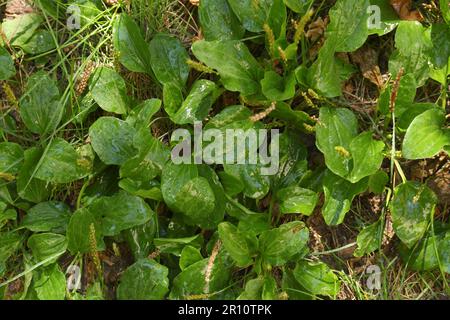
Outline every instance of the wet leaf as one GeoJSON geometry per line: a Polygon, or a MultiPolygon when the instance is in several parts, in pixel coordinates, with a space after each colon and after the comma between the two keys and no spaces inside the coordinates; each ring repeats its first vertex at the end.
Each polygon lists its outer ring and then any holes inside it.
{"type": "Polygon", "coordinates": [[[237,266],[242,267],[246,267],[252,264],[253,260],[253,256],[255,255],[258,244],[256,237],[252,237],[252,236],[239,231],[235,226],[227,222],[222,222],[218,227],[219,236],[225,249],[236,263],[237,266]]]}
{"type": "Polygon", "coordinates": [[[0,80],[6,80],[10,78],[16,74],[16,71],[13,59],[9,53],[5,48],[1,47],[0,48],[0,80]]]}
{"type": "Polygon", "coordinates": [[[323,182],[323,187],[325,198],[324,206],[322,210],[322,213],[327,224],[332,226],[341,224],[344,220],[346,214],[350,209],[351,204],[355,196],[365,191],[368,186],[368,177],[354,184],[336,175],[329,171],[326,172],[323,182]]]}
{"type": "Polygon", "coordinates": [[[410,248],[422,238],[426,231],[431,217],[431,212],[433,208],[437,203],[437,197],[430,188],[425,185],[415,182],[410,181],[397,186],[394,192],[394,198],[391,204],[391,210],[393,226],[397,236],[402,240],[402,242],[410,248]]]}
{"type": "Polygon", "coordinates": [[[172,118],[173,122],[177,124],[193,124],[197,121],[203,121],[208,115],[211,108],[221,92],[215,83],[209,80],[201,79],[194,83],[189,94],[181,106],[172,118]]]}
{"type": "Polygon", "coordinates": [[[120,300],[159,300],[163,299],[169,290],[168,268],[150,259],[141,259],[127,269],[120,278],[120,283],[117,289],[117,298],[120,300]]]}
{"type": "Polygon", "coordinates": [[[126,191],[121,191],[113,196],[100,198],[90,205],[88,209],[92,214],[100,223],[103,235],[110,236],[118,235],[121,231],[144,224],[150,220],[154,214],[153,210],[139,197],[129,195],[126,191]]]}
{"type": "Polygon", "coordinates": [[[89,132],[93,149],[99,157],[105,164],[114,165],[122,165],[127,160],[135,155],[137,151],[133,146],[133,140],[135,133],[135,129],[126,122],[116,118],[110,117],[101,117],[90,127],[89,132]]]}
{"type": "Polygon", "coordinates": [[[325,263],[321,262],[314,263],[312,262],[308,262],[303,260],[297,263],[293,273],[295,278],[304,288],[310,292],[315,295],[321,295],[325,296],[334,297],[339,293],[340,289],[340,282],[337,277],[332,271],[325,263]]]}
{"type": "Polygon", "coordinates": [[[206,41],[223,40],[239,40],[243,37],[245,30],[230,7],[227,0],[204,0],[200,2],[198,11],[200,24],[202,28],[202,32],[206,41]]]}
{"type": "Polygon", "coordinates": [[[78,180],[89,175],[92,170],[94,157],[93,153],[84,155],[79,153],[66,141],[60,138],[55,138],[50,144],[35,174],[36,178],[53,183],[67,183],[78,180]]]}
{"type": "Polygon", "coordinates": [[[48,232],[63,233],[65,232],[70,219],[71,213],[70,209],[65,203],[54,201],[49,201],[47,202],[42,202],[36,205],[29,210],[23,219],[21,226],[34,232],[48,232]]]}
{"type": "Polygon", "coordinates": [[[48,76],[44,71],[39,71],[31,76],[28,80],[24,94],[21,98],[20,103],[20,115],[27,128],[34,133],[42,135],[53,133],[62,118],[63,110],[63,106],[60,102],[60,94],[55,81],[48,76]]]}
{"type": "Polygon", "coordinates": [[[64,300],[66,293],[66,279],[64,273],[60,269],[60,268],[57,264],[53,264],[53,265],[43,269],[37,277],[34,283],[33,287],[36,292],[37,297],[41,300],[64,300]]]}
{"type": "Polygon", "coordinates": [[[15,143],[9,142],[2,142],[0,145],[0,173],[8,173],[13,175],[17,174],[23,162],[24,152],[21,146],[15,143]]]}
{"type": "Polygon", "coordinates": [[[293,259],[298,254],[302,252],[305,248],[309,239],[309,232],[304,223],[299,221],[295,221],[293,222],[285,223],[279,227],[262,233],[259,239],[260,246],[259,246],[262,256],[264,262],[273,266],[280,266],[293,259]]]}
{"type": "Polygon", "coordinates": [[[267,19],[271,7],[273,3],[273,0],[261,0],[257,1],[247,0],[227,0],[230,6],[241,22],[245,29],[252,32],[259,32],[263,31],[263,26],[267,19]]]}
{"type": "Polygon", "coordinates": [[[125,114],[129,108],[130,103],[127,94],[127,90],[125,82],[121,76],[115,70],[105,67],[100,67],[95,71],[90,80],[89,87],[93,98],[98,105],[104,110],[108,112],[112,112],[118,114],[125,114]]]}
{"type": "Polygon", "coordinates": [[[276,195],[280,202],[280,209],[281,213],[286,214],[291,214],[300,213],[308,216],[312,214],[315,207],[318,201],[318,195],[313,191],[296,186],[293,186],[285,188],[279,190],[276,195]]]}
{"type": "Polygon", "coordinates": [[[192,51],[197,58],[211,68],[216,69],[221,77],[224,87],[230,91],[237,91],[246,96],[256,94],[261,91],[260,82],[264,76],[263,70],[256,60],[251,54],[245,44],[239,41],[197,41],[192,46],[192,51]]]}
{"type": "Polygon", "coordinates": [[[57,234],[47,233],[42,233],[38,234],[34,234],[28,239],[27,246],[31,249],[36,262],[40,262],[50,258],[55,257],[43,265],[47,266],[57,261],[58,257],[65,253],[67,246],[67,241],[65,236],[57,234]]]}
{"type": "Polygon", "coordinates": [[[119,60],[125,67],[131,71],[145,73],[152,75],[152,72],[150,58],[150,50],[142,35],[141,31],[135,22],[126,14],[123,13],[118,16],[114,22],[113,29],[113,39],[115,50],[118,52],[119,60]]]}

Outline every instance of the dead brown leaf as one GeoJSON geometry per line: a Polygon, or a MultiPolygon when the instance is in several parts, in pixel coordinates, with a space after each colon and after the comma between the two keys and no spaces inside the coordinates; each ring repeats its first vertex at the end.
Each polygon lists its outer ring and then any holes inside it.
{"type": "Polygon", "coordinates": [[[412,4],[412,0],[390,0],[390,3],[397,13],[402,20],[421,21],[424,19],[421,13],[417,10],[411,10],[412,4]]]}
{"type": "Polygon", "coordinates": [[[319,18],[310,24],[306,33],[306,37],[310,39],[313,43],[314,42],[324,35],[325,30],[328,23],[328,16],[324,19],[321,18],[323,17],[319,17],[319,18]]]}
{"type": "Polygon", "coordinates": [[[379,88],[383,88],[384,82],[378,63],[378,55],[376,51],[369,47],[365,46],[350,54],[352,61],[357,64],[360,69],[363,76],[370,81],[375,84],[379,88]]]}
{"type": "Polygon", "coordinates": [[[29,1],[25,0],[11,0],[7,2],[5,10],[5,17],[8,19],[12,19],[18,16],[25,14],[34,12],[34,10],[30,4],[29,1]]]}

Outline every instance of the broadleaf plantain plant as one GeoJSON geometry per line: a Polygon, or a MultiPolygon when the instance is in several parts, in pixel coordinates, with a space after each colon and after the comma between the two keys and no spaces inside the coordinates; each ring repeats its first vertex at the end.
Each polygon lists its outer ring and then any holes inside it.
{"type": "MultiPolygon", "coordinates": [[[[157,33],[147,40],[140,27],[120,3],[106,10],[99,1],[85,1],[81,28],[88,29],[97,23],[111,33],[115,66],[98,64],[77,94],[71,78],[65,91],[59,85],[57,68],[36,71],[28,78],[22,98],[18,99],[8,89],[16,74],[14,58],[60,53],[42,25],[44,18],[61,19],[57,14],[65,5],[40,0],[40,11],[3,22],[0,55],[0,75],[9,104],[17,109],[13,116],[2,113],[0,153],[0,292],[19,277],[9,267],[19,254],[24,263],[26,287],[16,298],[43,299],[81,299],[108,298],[99,251],[112,251],[118,258],[126,247],[133,261],[119,278],[115,299],[314,299],[318,297],[336,298],[341,290],[342,272],[322,261],[317,256],[342,251],[341,247],[319,253],[309,242],[317,232],[310,229],[313,216],[334,229],[355,215],[351,212],[355,197],[370,193],[383,196],[382,212],[362,227],[353,245],[355,258],[379,251],[385,238],[385,225],[392,222],[403,260],[414,270],[436,270],[449,274],[450,227],[434,218],[440,200],[425,182],[407,181],[400,162],[448,155],[450,144],[446,101],[450,60],[450,35],[448,1],[440,1],[443,21],[427,26],[417,21],[399,21],[386,0],[337,0],[329,11],[329,20],[314,55],[306,30],[317,17],[317,1],[305,0],[200,0],[198,20],[203,36],[187,46],[173,34],[157,33]],[[281,128],[278,146],[279,166],[272,175],[262,175],[260,163],[174,163],[171,153],[179,142],[171,130],[179,127],[190,136],[199,124],[224,136],[230,130],[281,128]],[[358,109],[343,102],[343,85],[357,70],[344,55],[359,50],[370,39],[394,35],[395,49],[389,59],[390,80],[381,85],[377,107],[368,126],[358,109]],[[97,273],[92,282],[68,288],[60,262],[62,257],[77,266],[93,263],[97,273]],[[159,95],[146,100],[132,95],[126,73],[141,76],[157,85],[159,95]],[[438,99],[428,103],[415,102],[416,92],[431,79],[443,88],[438,99]],[[162,118],[167,118],[171,129],[157,137],[151,129],[162,118]],[[379,6],[381,15],[378,27],[369,25],[371,4],[379,6]],[[68,136],[64,128],[88,128],[82,139],[68,136]],[[75,200],[60,195],[70,185],[75,186],[75,200]],[[36,49],[34,37],[47,41],[36,49]],[[23,139],[17,138],[16,126],[25,132],[23,139]],[[102,9],[111,17],[102,17],[102,9]]],[[[188,161],[212,146],[207,143],[183,157],[188,161]]],[[[215,157],[226,157],[217,150],[215,157]]]]}

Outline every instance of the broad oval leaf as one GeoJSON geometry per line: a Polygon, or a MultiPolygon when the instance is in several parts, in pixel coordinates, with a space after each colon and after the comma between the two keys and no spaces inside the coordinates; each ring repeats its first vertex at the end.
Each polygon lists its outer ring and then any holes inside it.
{"type": "Polygon", "coordinates": [[[136,132],[134,128],[125,121],[112,117],[101,117],[93,124],[91,126],[89,130],[89,135],[91,139],[91,143],[94,150],[99,157],[105,164],[112,165],[122,165],[127,160],[135,155],[137,151],[133,145],[133,139],[136,132]]]}
{"type": "Polygon", "coordinates": [[[98,105],[104,110],[108,112],[112,112],[118,114],[125,114],[129,107],[126,84],[122,77],[113,69],[105,67],[101,67],[96,69],[90,80],[89,87],[93,98],[98,105]]]}
{"type": "Polygon", "coordinates": [[[196,41],[192,46],[192,51],[197,58],[211,68],[216,69],[221,77],[224,87],[230,91],[237,91],[246,96],[256,94],[261,91],[260,82],[264,78],[264,73],[262,68],[251,54],[243,42],[230,40],[228,41],[196,41]]]}
{"type": "Polygon", "coordinates": [[[44,232],[65,233],[68,224],[70,219],[71,213],[69,206],[62,202],[52,201],[41,202],[30,209],[22,220],[21,227],[23,227],[34,232],[44,232]]]}
{"type": "Polygon", "coordinates": [[[149,45],[152,69],[159,82],[164,85],[169,83],[173,83],[177,84],[179,88],[184,88],[189,74],[189,67],[187,63],[189,56],[186,50],[178,39],[166,34],[156,34],[149,45]]]}
{"type": "Polygon", "coordinates": [[[41,262],[48,259],[53,258],[47,262],[43,265],[49,265],[57,261],[58,257],[65,253],[67,246],[67,241],[65,236],[57,234],[47,233],[42,233],[38,234],[33,234],[28,240],[28,247],[32,250],[33,256],[37,262],[41,262]]]}
{"type": "Polygon", "coordinates": [[[297,221],[296,221],[283,224],[279,227],[262,233],[259,239],[260,249],[264,263],[274,266],[280,266],[293,259],[296,255],[301,253],[305,248],[309,239],[309,231],[303,222],[297,221]]]}
{"type": "Polygon", "coordinates": [[[179,264],[180,268],[182,271],[184,270],[191,265],[199,261],[203,260],[203,256],[201,254],[199,249],[189,245],[188,245],[183,248],[183,249],[181,253],[179,264]]]}
{"type": "Polygon", "coordinates": [[[414,119],[408,129],[404,138],[402,152],[404,157],[408,159],[416,159],[431,158],[444,149],[444,147],[450,145],[450,129],[445,127],[445,115],[440,109],[436,108],[424,112],[414,119]]]}
{"type": "Polygon", "coordinates": [[[100,222],[102,230],[102,234],[106,236],[111,236],[118,235],[123,230],[144,224],[150,220],[154,214],[153,210],[148,206],[142,198],[130,195],[126,191],[121,191],[118,193],[110,197],[101,197],[89,206],[88,209],[93,215],[100,222]]]}
{"type": "Polygon", "coordinates": [[[119,56],[119,60],[125,67],[131,71],[145,73],[152,75],[150,56],[150,51],[148,45],[145,41],[139,28],[132,18],[123,13],[116,18],[113,27],[113,37],[114,47],[119,56]]]}
{"type": "Polygon", "coordinates": [[[6,49],[2,47],[0,47],[0,80],[6,80],[10,78],[15,75],[16,71],[12,57],[6,49]]]}
{"type": "Polygon", "coordinates": [[[358,125],[356,117],[353,112],[347,109],[323,107],[320,110],[320,114],[319,123],[316,127],[316,147],[324,154],[326,164],[329,170],[342,177],[346,177],[351,172],[351,156],[349,152],[351,143],[357,135],[358,125]]]}
{"type": "Polygon", "coordinates": [[[284,214],[298,214],[300,213],[308,216],[312,214],[316,205],[318,201],[318,195],[313,191],[296,186],[291,186],[279,190],[276,194],[277,199],[280,201],[280,212],[284,214]]]}
{"type": "Polygon", "coordinates": [[[23,162],[24,156],[24,152],[21,146],[15,143],[9,142],[2,142],[0,145],[0,174],[9,174],[13,175],[17,174],[23,162]]]}
{"type": "Polygon", "coordinates": [[[368,26],[369,15],[368,8],[370,4],[369,0],[338,0],[329,13],[330,17],[330,23],[327,28],[326,33],[327,41],[332,41],[335,45],[335,52],[350,52],[354,51],[363,45],[369,35],[368,26]]]}
{"type": "Polygon", "coordinates": [[[194,83],[189,94],[181,106],[171,120],[177,124],[194,124],[194,122],[203,121],[207,117],[212,106],[220,93],[220,91],[214,82],[203,79],[202,78],[194,83]]]}
{"type": "Polygon", "coordinates": [[[340,282],[337,277],[329,267],[325,263],[321,262],[308,262],[304,260],[298,262],[293,272],[295,279],[307,290],[315,295],[322,295],[331,297],[335,297],[339,293],[340,289],[340,282]]]}
{"type": "Polygon", "coordinates": [[[99,251],[105,248],[101,226],[96,220],[93,214],[87,208],[83,208],[78,210],[72,215],[68,225],[66,235],[68,242],[68,249],[73,255],[79,252],[82,253],[88,253],[94,250],[99,251]],[[92,248],[94,244],[91,239],[95,239],[96,248],[92,248]]]}
{"type": "Polygon", "coordinates": [[[394,191],[394,198],[390,205],[391,210],[393,226],[397,236],[401,239],[404,244],[410,248],[421,239],[426,232],[433,208],[437,203],[437,197],[429,187],[423,184],[416,182],[409,181],[396,187],[394,191]]]}
{"type": "Polygon", "coordinates": [[[380,168],[384,158],[383,151],[385,146],[382,141],[373,140],[371,132],[363,132],[352,140],[349,147],[353,162],[352,170],[348,178],[349,182],[355,183],[366,177],[376,173],[380,168]]]}
{"type": "Polygon", "coordinates": [[[21,98],[20,103],[20,115],[27,128],[34,133],[42,135],[52,133],[58,125],[63,115],[63,106],[60,102],[60,94],[56,82],[52,79],[43,71],[39,71],[31,76],[28,80],[25,92],[21,98]]]}
{"type": "Polygon", "coordinates": [[[206,41],[223,40],[239,40],[243,37],[245,30],[230,7],[227,0],[204,0],[200,2],[198,11],[199,19],[203,34],[206,41]]]}
{"type": "Polygon", "coordinates": [[[207,228],[213,228],[218,222],[213,213],[215,206],[215,196],[209,184],[208,180],[202,177],[196,177],[189,181],[180,189],[175,198],[177,208],[180,208],[186,221],[190,224],[197,225],[207,228]]]}
{"type": "Polygon", "coordinates": [[[324,206],[322,209],[322,213],[327,224],[332,226],[341,224],[344,220],[346,214],[350,209],[351,204],[355,196],[365,191],[368,186],[368,178],[363,179],[354,184],[338,176],[327,170],[323,180],[323,187],[325,198],[324,206]]]}
{"type": "Polygon", "coordinates": [[[61,270],[58,264],[54,264],[46,268],[42,269],[40,274],[36,278],[33,287],[39,300],[64,300],[66,293],[66,284],[67,282],[64,274],[61,270]]]}
{"type": "Polygon", "coordinates": [[[271,101],[282,101],[290,99],[294,97],[295,93],[296,80],[295,73],[292,73],[285,76],[281,76],[273,71],[266,71],[263,80],[261,80],[262,91],[265,96],[271,101]]]}
{"type": "Polygon", "coordinates": [[[53,183],[67,183],[78,180],[90,174],[92,170],[94,157],[91,150],[91,155],[87,154],[82,154],[78,152],[65,140],[60,138],[55,138],[50,144],[47,150],[44,154],[40,164],[35,174],[36,178],[53,183]]]}
{"type": "Polygon", "coordinates": [[[370,225],[365,227],[364,227],[358,235],[357,240],[357,248],[354,252],[354,257],[361,257],[365,255],[373,252],[381,247],[381,242],[383,234],[383,225],[380,220],[370,225]]]}
{"type": "Polygon", "coordinates": [[[219,299],[220,295],[215,294],[210,296],[210,294],[215,293],[225,288],[229,283],[231,276],[231,265],[223,252],[219,252],[210,268],[208,268],[209,258],[204,259],[193,264],[186,268],[173,279],[171,291],[169,297],[171,299],[188,299],[199,295],[203,295],[211,299],[219,299]]]}
{"type": "Polygon", "coordinates": [[[422,86],[429,77],[430,67],[430,55],[432,47],[430,32],[430,30],[423,27],[421,23],[417,21],[401,21],[397,27],[395,39],[396,48],[389,61],[389,70],[392,74],[392,77],[395,78],[400,70],[400,69],[404,68],[404,74],[412,74],[416,81],[417,87],[422,86]]]}
{"type": "Polygon", "coordinates": [[[256,251],[257,245],[257,239],[249,234],[248,235],[244,233],[239,231],[235,226],[227,222],[222,222],[218,227],[219,236],[225,249],[239,267],[246,267],[252,264],[254,255],[256,251]]]}
{"type": "Polygon", "coordinates": [[[37,179],[35,176],[36,165],[38,164],[41,158],[42,154],[42,150],[36,147],[28,149],[24,153],[24,162],[21,168],[17,177],[17,189],[18,193],[21,198],[32,202],[37,203],[44,201],[48,197],[50,193],[48,183],[44,181],[37,179]]]}
{"type": "Polygon", "coordinates": [[[44,20],[40,14],[36,13],[25,13],[17,16],[13,19],[5,19],[2,24],[2,32],[9,43],[10,46],[16,46],[20,47],[26,43],[32,37],[36,30],[44,20]]]}
{"type": "Polygon", "coordinates": [[[120,300],[162,300],[169,290],[168,268],[150,259],[145,258],[138,261],[128,268],[121,276],[119,285],[117,289],[117,298],[120,300]]]}
{"type": "Polygon", "coordinates": [[[239,19],[244,27],[249,31],[254,32],[259,32],[263,31],[263,27],[266,22],[272,5],[274,0],[260,0],[256,1],[252,0],[227,0],[232,9],[239,19]]]}

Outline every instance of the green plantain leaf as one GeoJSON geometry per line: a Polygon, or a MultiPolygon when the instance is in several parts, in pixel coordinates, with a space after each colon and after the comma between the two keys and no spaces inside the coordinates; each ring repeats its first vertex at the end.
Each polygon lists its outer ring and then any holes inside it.
{"type": "Polygon", "coordinates": [[[44,20],[42,16],[36,13],[26,13],[19,15],[13,19],[9,19],[4,21],[1,26],[2,28],[2,32],[8,41],[11,46],[16,46],[20,47],[23,45],[32,37],[36,30],[44,20]]]}
{"type": "Polygon", "coordinates": [[[134,128],[124,121],[113,117],[100,117],[89,129],[89,133],[91,140],[92,147],[101,160],[106,164],[111,165],[122,165],[127,160],[135,155],[137,151],[133,146],[133,139],[136,132],[134,128]]]}
{"type": "Polygon", "coordinates": [[[118,114],[126,114],[130,103],[127,94],[127,90],[125,82],[121,76],[115,70],[105,67],[101,67],[96,69],[90,79],[89,88],[93,98],[98,105],[104,110],[108,112],[112,112],[118,114]]]}
{"type": "Polygon", "coordinates": [[[434,108],[420,114],[413,120],[406,133],[403,143],[402,153],[405,158],[410,159],[416,159],[431,158],[444,149],[444,147],[450,145],[450,129],[445,127],[445,115],[439,108],[434,108]]]}
{"type": "Polygon", "coordinates": [[[192,46],[192,51],[197,58],[211,68],[216,69],[221,77],[224,87],[230,91],[237,91],[246,96],[256,94],[261,91],[260,82],[264,76],[263,70],[256,60],[251,54],[245,44],[239,41],[233,41],[197,41],[192,46]]]}
{"type": "Polygon", "coordinates": [[[357,119],[353,112],[347,109],[323,107],[320,110],[320,118],[319,123],[316,127],[316,144],[318,149],[324,154],[327,167],[334,173],[343,177],[347,177],[350,173],[352,168],[351,155],[344,152],[339,152],[339,148],[342,148],[349,153],[351,144],[353,140],[357,135],[358,127],[357,119]]]}
{"type": "Polygon", "coordinates": [[[44,201],[48,197],[50,193],[48,183],[44,181],[40,180],[35,177],[36,166],[39,162],[42,156],[42,151],[38,148],[34,147],[29,149],[24,152],[24,163],[19,172],[17,179],[17,190],[20,197],[31,202],[38,203],[44,201]]]}
{"type": "Polygon", "coordinates": [[[24,51],[24,52],[32,55],[36,55],[47,52],[51,50],[56,48],[56,44],[51,32],[48,30],[39,30],[33,34],[33,36],[24,44],[20,46],[24,51]]]}
{"type": "Polygon", "coordinates": [[[409,181],[396,187],[394,191],[394,198],[390,205],[392,217],[393,227],[397,236],[401,239],[404,244],[410,248],[416,244],[424,235],[428,227],[430,221],[432,209],[437,203],[437,197],[430,188],[425,185],[418,182],[409,181]]]}
{"type": "Polygon", "coordinates": [[[119,57],[119,61],[128,69],[131,71],[145,73],[152,75],[149,46],[145,41],[139,28],[132,18],[123,13],[118,16],[114,22],[113,29],[113,39],[114,47],[119,57]]]}
{"type": "Polygon", "coordinates": [[[303,260],[298,262],[293,272],[295,278],[304,288],[310,292],[315,295],[321,295],[325,296],[334,297],[339,293],[341,284],[337,277],[329,267],[325,263],[321,262],[308,262],[303,260]]]}
{"type": "Polygon", "coordinates": [[[430,68],[430,63],[429,63],[432,46],[430,29],[425,29],[419,21],[401,21],[397,29],[395,38],[396,50],[392,55],[389,61],[389,70],[392,74],[392,77],[395,78],[402,67],[404,70],[404,74],[412,74],[416,81],[417,87],[424,85],[429,76],[430,68]]]}
{"type": "MultiPolygon", "coordinates": [[[[194,296],[203,295],[208,296],[208,294],[217,292],[224,289],[229,283],[231,276],[231,266],[226,256],[220,251],[213,263],[209,268],[209,258],[204,259],[193,264],[186,268],[173,279],[171,291],[168,299],[187,299],[194,296]],[[208,283],[206,280],[207,272],[208,270],[208,283]]],[[[215,294],[210,296],[209,299],[220,299],[220,295],[215,294]]]]}
{"type": "Polygon", "coordinates": [[[295,93],[296,80],[294,72],[284,77],[279,75],[273,71],[266,71],[264,77],[261,81],[262,90],[263,94],[271,101],[281,101],[288,100],[294,97],[295,93]]]}
{"type": "Polygon", "coordinates": [[[117,289],[117,298],[120,300],[163,300],[169,289],[168,268],[152,260],[146,258],[139,260],[127,269],[120,278],[120,283],[117,289]]]}
{"type": "Polygon", "coordinates": [[[142,198],[130,195],[124,191],[120,191],[117,194],[110,197],[102,197],[93,202],[88,208],[88,209],[97,220],[100,221],[102,232],[101,230],[102,235],[109,236],[118,235],[121,231],[144,224],[152,218],[154,214],[153,210],[146,204],[142,198]]]}
{"type": "Polygon", "coordinates": [[[283,224],[279,227],[262,233],[259,238],[260,247],[259,247],[262,254],[263,262],[275,266],[280,266],[291,260],[305,249],[309,239],[309,231],[303,222],[297,221],[296,221],[283,224]]]}
{"type": "Polygon", "coordinates": [[[230,223],[226,222],[221,222],[218,227],[219,236],[225,249],[231,257],[235,262],[237,266],[242,267],[247,267],[253,263],[253,256],[255,255],[258,244],[256,237],[252,237],[250,234],[246,234],[242,232],[238,231],[236,227],[230,223]]]}
{"type": "Polygon", "coordinates": [[[287,7],[289,8],[296,13],[305,14],[310,5],[312,4],[313,0],[283,0],[287,7]]]}
{"type": "Polygon", "coordinates": [[[270,9],[273,4],[274,0],[227,0],[230,6],[241,22],[245,29],[252,32],[259,32],[263,31],[263,26],[267,19],[269,14],[270,9]]]}
{"type": "Polygon", "coordinates": [[[13,59],[9,53],[5,48],[1,47],[0,48],[0,80],[6,80],[10,78],[16,74],[16,71],[13,59]]]}
{"type": "Polygon", "coordinates": [[[63,254],[64,254],[67,248],[67,241],[65,236],[57,234],[47,233],[42,233],[38,234],[34,234],[29,238],[27,243],[29,248],[31,249],[36,262],[40,262],[53,257],[55,258],[43,265],[49,265],[57,261],[58,257],[63,254]]]}
{"type": "Polygon", "coordinates": [[[94,155],[90,146],[88,145],[79,152],[78,152],[66,141],[60,138],[56,138],[51,143],[43,157],[42,161],[36,173],[36,178],[53,183],[67,183],[78,180],[90,174],[93,168],[94,155]]]}
{"type": "Polygon", "coordinates": [[[326,30],[326,36],[328,41],[333,41],[335,45],[335,52],[351,52],[356,50],[362,46],[366,40],[369,34],[367,21],[369,17],[368,8],[370,4],[368,0],[338,0],[329,13],[330,17],[330,23],[326,30]]]}
{"type": "Polygon", "coordinates": [[[354,252],[354,257],[361,257],[365,255],[369,254],[380,248],[381,244],[382,236],[383,232],[381,220],[380,220],[372,224],[363,228],[359,234],[357,238],[357,248],[354,252]]]}
{"type": "Polygon", "coordinates": [[[332,226],[341,224],[344,220],[346,214],[349,210],[354,197],[367,189],[368,185],[368,178],[363,179],[354,184],[334,174],[330,171],[326,171],[323,183],[323,187],[325,198],[324,206],[322,210],[322,213],[327,224],[332,226]]]}
{"type": "Polygon", "coordinates": [[[9,174],[13,175],[17,174],[23,162],[24,152],[21,146],[15,143],[9,142],[2,142],[0,145],[0,173],[9,174]]]}
{"type": "Polygon", "coordinates": [[[164,85],[171,83],[175,84],[180,88],[184,88],[189,74],[189,67],[187,63],[189,56],[182,44],[178,39],[166,34],[157,34],[150,43],[149,47],[150,49],[151,65],[155,75],[159,82],[164,85]]]}
{"type": "Polygon", "coordinates": [[[25,93],[20,100],[20,115],[27,128],[34,133],[42,135],[53,133],[62,118],[64,107],[60,102],[60,94],[55,81],[48,76],[44,71],[39,71],[31,76],[28,80],[25,93]]]}
{"type": "Polygon", "coordinates": [[[375,174],[381,166],[382,162],[384,158],[383,151],[385,147],[384,143],[381,141],[373,140],[371,132],[363,132],[352,140],[349,147],[353,162],[353,167],[348,179],[350,182],[355,183],[368,176],[375,174]]]}
{"type": "Polygon", "coordinates": [[[189,94],[181,106],[172,118],[172,121],[177,124],[194,124],[195,121],[203,121],[207,117],[212,106],[221,92],[213,81],[202,79],[196,81],[193,85],[189,94]]]}
{"type": "Polygon", "coordinates": [[[46,202],[42,202],[29,209],[22,221],[21,226],[35,232],[44,232],[65,233],[68,224],[70,219],[71,212],[69,207],[64,202],[51,201],[46,202]]]}
{"type": "Polygon", "coordinates": [[[57,263],[42,270],[35,280],[33,287],[39,300],[64,300],[66,293],[66,279],[64,274],[61,270],[57,263]]]}
{"type": "Polygon", "coordinates": [[[280,203],[280,212],[284,214],[291,214],[300,213],[308,216],[312,214],[316,205],[318,201],[318,195],[313,191],[296,186],[291,186],[286,188],[280,189],[276,194],[277,199],[279,199],[280,203]]]}
{"type": "Polygon", "coordinates": [[[245,30],[230,7],[227,0],[204,0],[200,2],[198,11],[199,19],[203,34],[206,41],[223,40],[239,40],[243,37],[245,30]]]}
{"type": "Polygon", "coordinates": [[[105,245],[103,241],[103,237],[101,225],[96,220],[93,214],[87,208],[83,208],[76,211],[71,218],[68,226],[66,235],[68,242],[68,249],[73,255],[79,252],[82,253],[88,253],[94,250],[99,251],[104,249],[105,245]],[[92,248],[92,238],[94,239],[97,246],[97,248],[92,248]]]}

